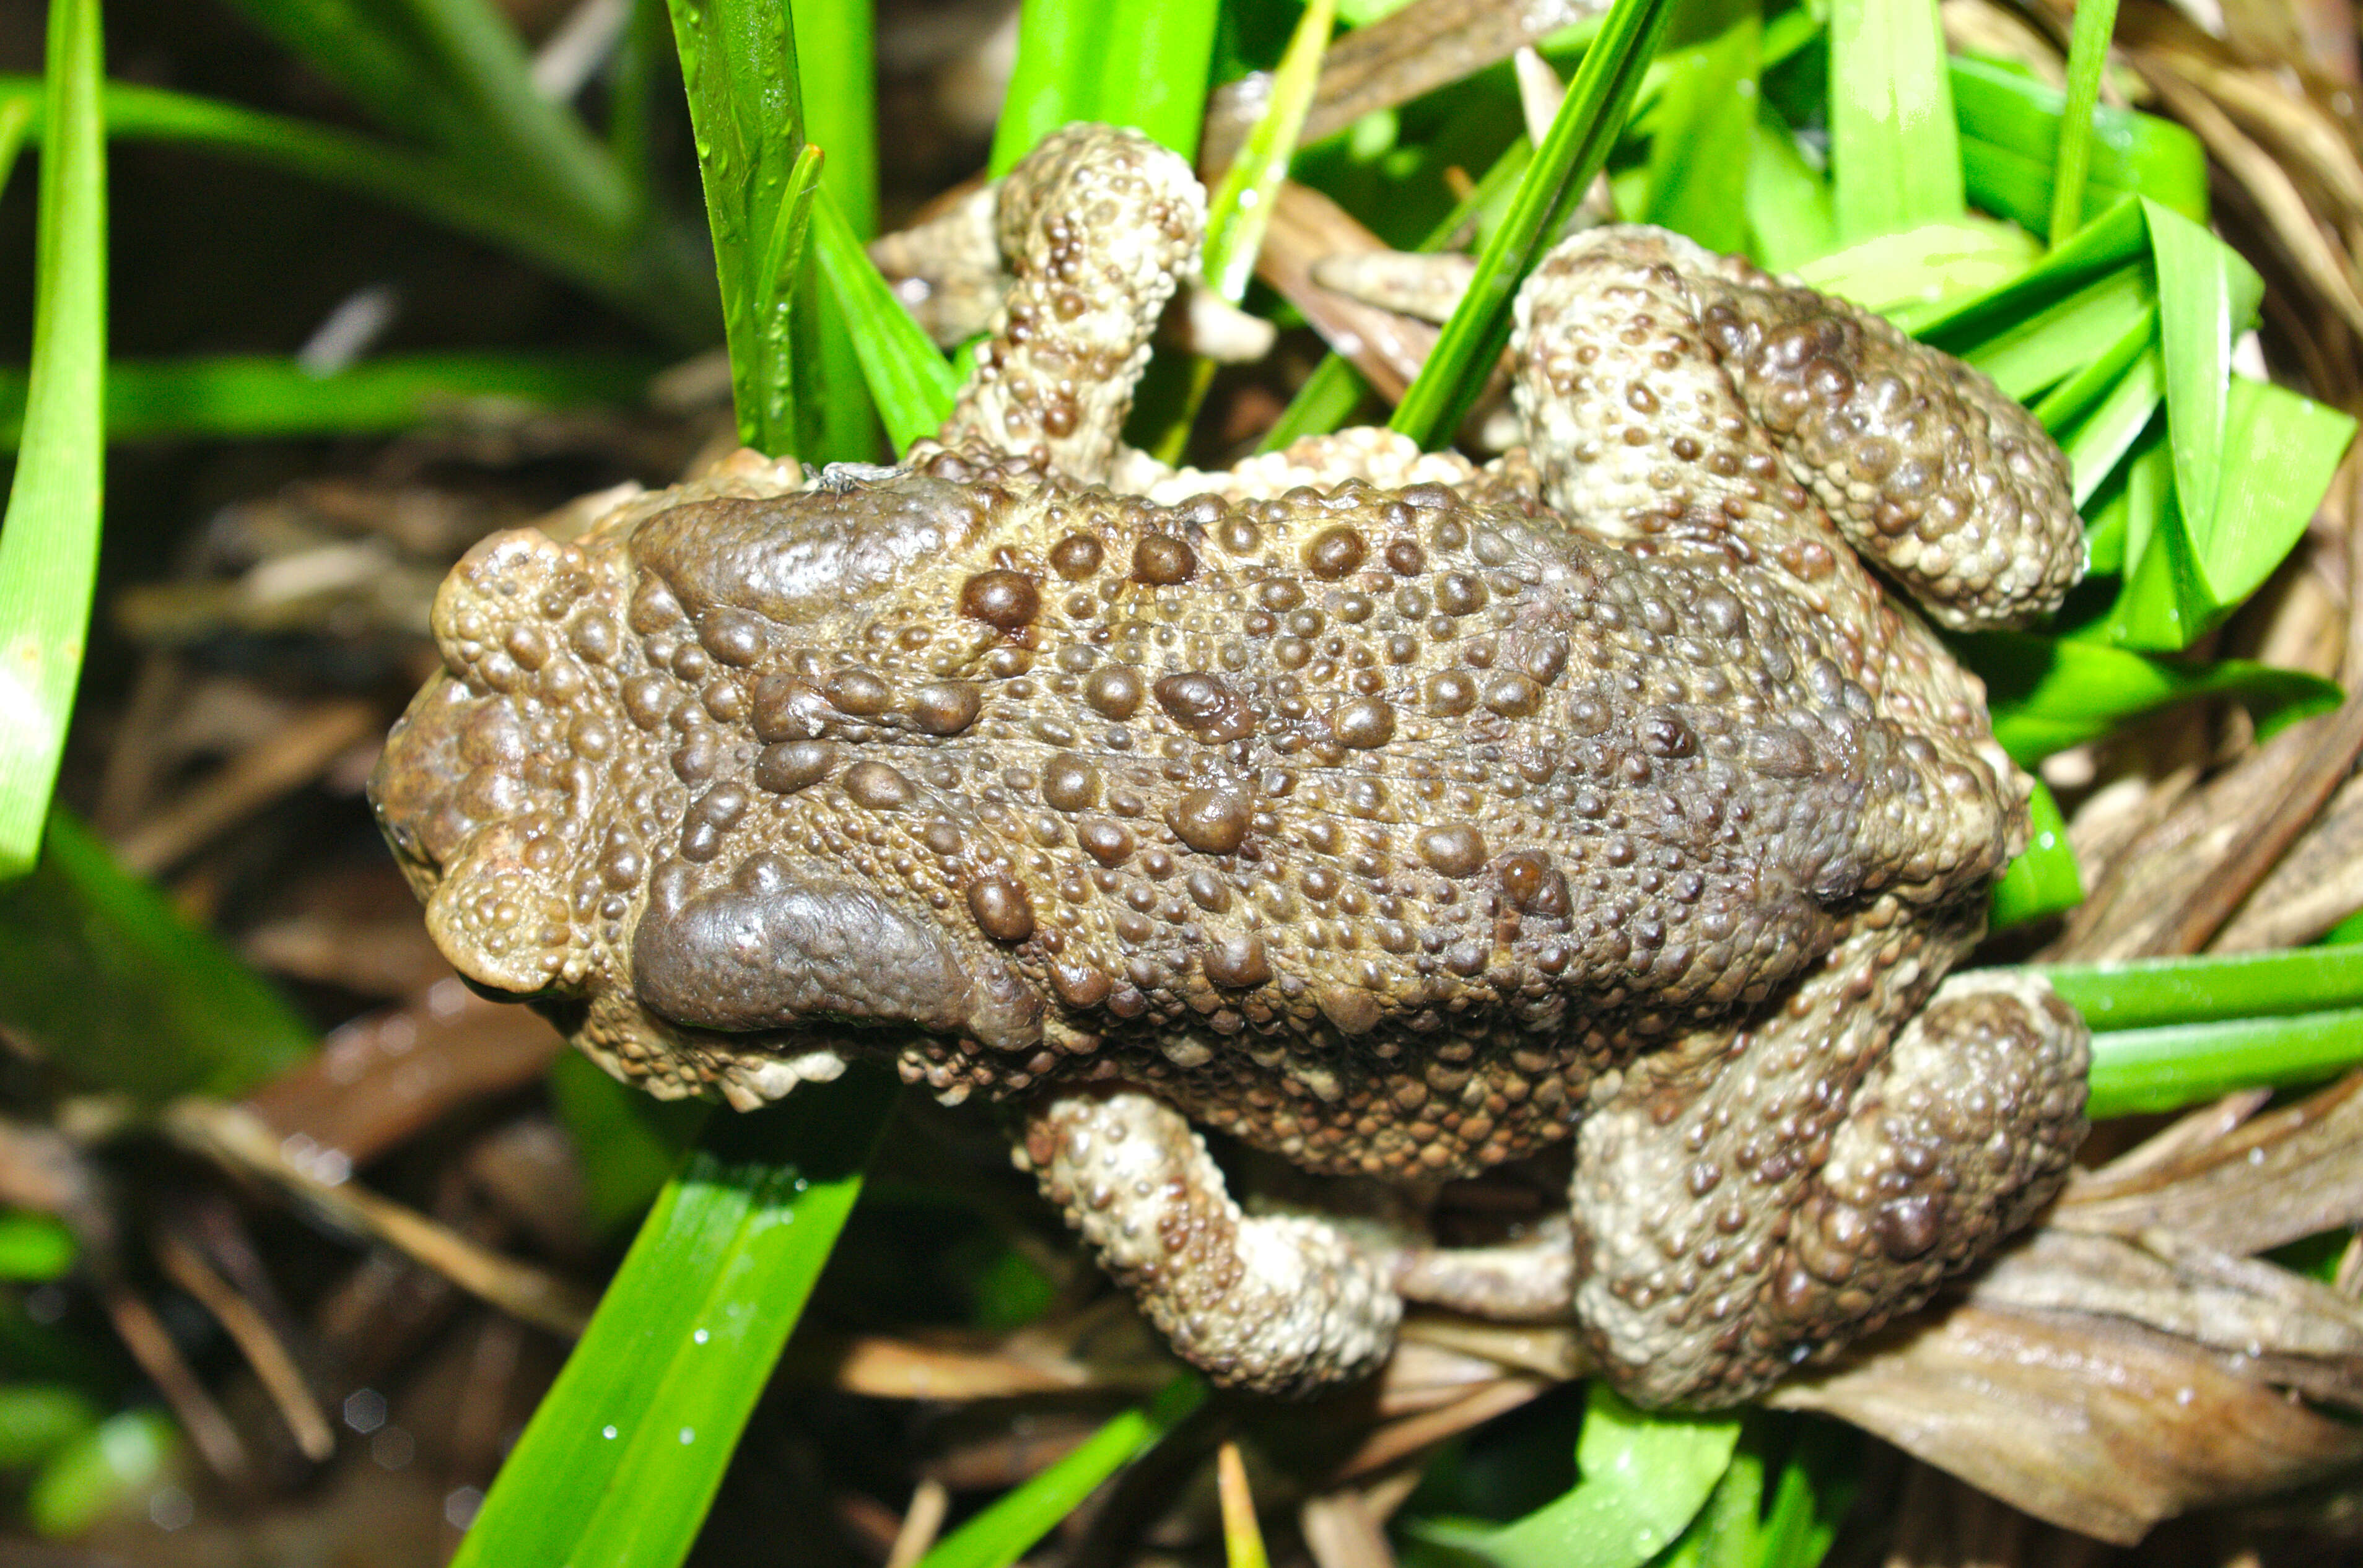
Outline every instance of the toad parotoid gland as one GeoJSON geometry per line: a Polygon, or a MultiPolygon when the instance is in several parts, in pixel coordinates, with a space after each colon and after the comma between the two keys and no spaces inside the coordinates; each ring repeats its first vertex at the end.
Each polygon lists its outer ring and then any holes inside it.
{"type": "Polygon", "coordinates": [[[978,1092],[1012,1101],[1023,1163],[1180,1351],[1226,1384],[1294,1392],[1368,1372],[1386,1355],[1405,1298],[1495,1316],[1571,1318],[1614,1386],[1643,1402],[1728,1403],[1921,1300],[2051,1195],[2083,1130],[2085,1030],[2038,980],[1944,974],[1980,936],[1990,882],[2025,839],[2028,785],[1992,740],[1981,690],[1927,628],[2012,625],[2054,607],[2082,567],[2064,462],[2033,421],[1978,374],[1856,311],[1652,229],[1599,228],[1562,243],[1519,296],[1514,395],[1529,445],[1482,469],[1373,429],[1315,437],[1224,473],[1167,471],[1117,439],[1159,313],[1196,264],[1204,197],[1182,160],[1131,134],[1081,127],[1055,136],[981,204],[1008,273],[993,332],[948,425],[897,469],[803,470],[743,455],[700,481],[626,502],[567,543],[525,529],[486,538],[443,585],[433,617],[445,663],[387,745],[372,798],[446,955],[477,983],[534,999],[598,1062],[664,1096],[714,1091],[746,1108],[875,1055],[949,1101],[978,1092]],[[1418,1218],[1436,1184],[1573,1140],[1567,1215],[1497,1247],[1435,1246],[1418,1218]],[[1303,1210],[1243,1217],[1196,1125],[1323,1174],[1392,1183],[1402,1199],[1347,1225],[1303,1210]]]}

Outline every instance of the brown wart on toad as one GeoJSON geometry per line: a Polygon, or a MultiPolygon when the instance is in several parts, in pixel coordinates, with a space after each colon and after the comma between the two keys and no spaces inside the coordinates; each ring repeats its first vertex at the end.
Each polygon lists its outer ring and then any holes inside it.
{"type": "Polygon", "coordinates": [[[713,1091],[748,1108],[875,1054],[950,1101],[980,1090],[1015,1103],[1023,1163],[1182,1353],[1227,1384],[1292,1392],[1366,1373],[1385,1357],[1405,1298],[1504,1316],[1571,1315],[1606,1377],[1642,1401],[1725,1405],[1923,1299],[2050,1197],[2083,1130],[2085,1030],[2038,980],[1945,973],[1980,937],[1989,882],[2024,841],[2027,784],[1992,741],[1980,689],[1866,560],[1948,626],[2010,625],[2054,606],[2082,565],[2062,459],[2032,422],[1982,378],[1859,313],[1651,229],[1597,229],[1560,245],[1518,299],[1516,401],[1531,446],[1483,469],[1371,429],[1315,438],[1221,474],[1166,471],[1116,440],[1159,310],[1195,261],[1203,195],[1181,160],[1130,134],[1082,127],[1051,138],[983,204],[1009,273],[992,337],[943,434],[894,471],[805,477],[746,454],[706,480],[627,502],[571,543],[521,530],[486,539],[451,574],[433,614],[446,664],[389,742],[372,794],[443,951],[477,983],[538,999],[605,1066],[664,1096],[713,1091]],[[1386,1178],[1417,1191],[1572,1139],[1568,1217],[1523,1244],[1457,1251],[1303,1214],[1243,1215],[1196,1126],[1328,1175],[1386,1178]]]}

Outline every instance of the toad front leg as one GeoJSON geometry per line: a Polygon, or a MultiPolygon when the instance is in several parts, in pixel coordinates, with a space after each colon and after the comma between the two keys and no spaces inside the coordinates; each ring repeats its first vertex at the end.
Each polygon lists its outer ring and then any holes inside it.
{"type": "Polygon", "coordinates": [[[1036,1173],[1042,1189],[1179,1353],[1224,1385],[1270,1394],[1302,1392],[1368,1374],[1389,1354],[1403,1306],[1377,1261],[1329,1224],[1301,1216],[1244,1216],[1198,1134],[1178,1111],[1137,1088],[1081,1088],[1037,1099],[1027,1110],[1021,1161],[1036,1173]]]}
{"type": "Polygon", "coordinates": [[[1583,1122],[1570,1202],[1576,1234],[1576,1316],[1603,1375],[1643,1404],[1725,1405],[1752,1396],[1822,1346],[1847,1341],[1925,1301],[1940,1281],[2027,1220],[2057,1189],[2085,1132],[2086,1027],[2038,978],[1977,972],[1951,978],[1901,1030],[1956,933],[1922,930],[1919,914],[1886,899],[1858,917],[1852,933],[1752,1029],[1709,1035],[1633,1065],[1613,1099],[1583,1122]]]}

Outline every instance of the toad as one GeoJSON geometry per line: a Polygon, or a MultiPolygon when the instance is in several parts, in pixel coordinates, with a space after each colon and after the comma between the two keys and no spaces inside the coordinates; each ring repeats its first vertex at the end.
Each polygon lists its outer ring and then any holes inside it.
{"type": "Polygon", "coordinates": [[[1860,312],[1652,228],[1602,227],[1561,243],[1517,296],[1514,394],[1527,445],[1484,467],[1367,428],[1307,439],[1222,473],[1165,470],[1118,439],[1160,312],[1198,259],[1204,194],[1182,160],[1129,133],[1080,127],[1052,137],[970,214],[1006,270],[992,332],[944,429],[896,468],[804,469],[745,453],[698,481],[623,501],[571,539],[523,528],[485,538],[454,569],[432,613],[444,665],[392,735],[372,784],[373,805],[446,955],[479,987],[533,1001],[607,1070],[666,1097],[711,1093],[749,1109],[875,1056],[949,1102],[978,1093],[1010,1103],[1019,1162],[1182,1353],[1228,1386],[1296,1393],[1366,1374],[1386,1357],[1406,1299],[1499,1317],[1572,1320],[1602,1375],[1646,1404],[1728,1405],[1924,1299],[2047,1201],[2084,1130],[2085,1029],[2038,979],[1948,970],[1981,936],[1990,884],[2025,840],[2028,784],[1993,741],[1981,690],[1930,629],[2015,625],[2055,606],[2083,564],[2063,459],[2031,419],[1980,376],[1860,312]],[[1494,1246],[1435,1245],[1411,1224],[1241,1209],[1201,1128],[1328,1177],[1376,1178],[1413,1196],[1571,1141],[1565,1215],[1494,1246]]]}

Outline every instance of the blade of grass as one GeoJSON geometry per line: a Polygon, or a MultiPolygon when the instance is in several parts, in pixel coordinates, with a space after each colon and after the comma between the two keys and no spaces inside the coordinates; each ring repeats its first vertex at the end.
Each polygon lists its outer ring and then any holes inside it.
{"type": "Polygon", "coordinates": [[[915,440],[934,435],[949,416],[960,385],[952,368],[893,294],[833,199],[824,188],[814,215],[815,255],[833,302],[850,327],[850,337],[868,386],[898,456],[915,440]]]}
{"type": "MultiPolygon", "coordinates": [[[[2123,473],[2134,501],[2155,513],[2171,489],[2171,460],[2162,423],[2156,418],[2164,396],[2165,364],[2155,337],[2156,314],[2153,309],[2102,357],[2095,359],[2086,372],[2099,379],[2113,363],[2118,369],[2100,402],[2071,427],[2062,431],[2051,417],[2055,404],[2048,395],[2036,412],[2058,440],[2070,463],[2072,492],[2080,508],[2091,501],[2113,474],[2123,473]]],[[[2093,386],[2081,375],[2056,391],[2061,407],[2091,394],[2093,386]]],[[[2101,571],[2096,553],[2091,569],[2101,571]]]]}
{"type": "Polygon", "coordinates": [[[2299,949],[2093,964],[2031,966],[2098,1031],[2132,1029],[2363,1007],[2363,944],[2342,944],[2299,949]]]}
{"type": "Polygon", "coordinates": [[[1328,433],[1339,429],[1369,395],[1369,385],[1348,360],[1332,351],[1325,356],[1257,446],[1258,453],[1278,451],[1304,436],[1328,433]]]}
{"type": "MultiPolygon", "coordinates": [[[[711,290],[676,246],[619,248],[608,235],[518,202],[511,193],[443,154],[410,151],[366,136],[209,99],[116,82],[105,88],[108,135],[197,145],[323,183],[353,190],[490,241],[572,281],[684,347],[709,343],[715,317],[711,290]]],[[[0,104],[40,105],[42,87],[35,79],[0,76],[0,104]]]]}
{"type": "Polygon", "coordinates": [[[1000,1498],[940,1541],[921,1559],[916,1568],[1010,1568],[1110,1476],[1160,1439],[1203,1401],[1205,1386],[1193,1375],[1185,1375],[1168,1384],[1148,1405],[1116,1415],[1070,1453],[1000,1498]]]}
{"type": "Polygon", "coordinates": [[[831,1086],[807,1086],[767,1111],[720,1118],[660,1196],[561,1373],[510,1454],[453,1561],[455,1568],[560,1562],[578,1568],[670,1568],[688,1553],[738,1436],[861,1188],[861,1169],[892,1106],[895,1088],[885,1074],[858,1070],[831,1086]]]}
{"type": "Polygon", "coordinates": [[[2260,1019],[2243,1019],[2103,1032],[2093,1036],[2090,1110],[2094,1119],[2167,1110],[2214,1099],[2242,1088],[2291,1086],[2326,1079],[2363,1061],[2363,1008],[2260,1019]]]}
{"type": "Polygon", "coordinates": [[[691,112],[727,336],[739,434],[744,443],[775,458],[809,452],[808,431],[798,426],[810,401],[797,397],[797,268],[817,171],[804,136],[795,46],[782,0],[669,0],[691,112]]]}
{"type": "Polygon", "coordinates": [[[2124,646],[2171,652],[2182,648],[2226,618],[2269,577],[2301,537],[2356,429],[2351,417],[2270,384],[2233,378],[2228,384],[2219,491],[2212,525],[2204,538],[2180,502],[2180,476],[2149,484],[2157,494],[2154,516],[2130,516],[2124,549],[2126,581],[2098,633],[2124,646]]]}
{"type": "Polygon", "coordinates": [[[1514,292],[1564,226],[1586,186],[1599,171],[1629,110],[1672,10],[1670,0],[1617,0],[1585,54],[1548,134],[1525,172],[1503,222],[1487,237],[1468,291],[1389,424],[1424,447],[1437,446],[1457,428],[1507,341],[1514,292]]]}
{"type": "Polygon", "coordinates": [[[1792,129],[1769,105],[1761,105],[1755,128],[1744,200],[1750,258],[1769,271],[1785,273],[1835,248],[1835,220],[1828,181],[1805,158],[1792,129]]]}
{"type": "Polygon", "coordinates": [[[32,875],[0,888],[0,1024],[82,1086],[122,1093],[153,1105],[187,1091],[231,1097],[307,1057],[316,1044],[314,1034],[271,988],[210,935],[183,921],[153,886],[125,872],[84,825],[60,810],[50,819],[42,857],[32,875]]]}
{"type": "Polygon", "coordinates": [[[1079,6],[1096,27],[1094,55],[1100,70],[1093,116],[1109,123],[1137,128],[1194,162],[1204,118],[1220,5],[1215,0],[1113,0],[1109,3],[1079,6]]]}
{"type": "Polygon", "coordinates": [[[1234,305],[1244,299],[1268,226],[1276,193],[1285,178],[1316,87],[1335,20],[1336,0],[1311,0],[1273,76],[1269,103],[1208,199],[1206,233],[1201,271],[1205,282],[1234,305]]]}
{"type": "Polygon", "coordinates": [[[2049,789],[2037,779],[2030,801],[2030,831],[2027,849],[2013,861],[1994,886],[1989,913],[1990,927],[1997,931],[2060,912],[2081,902],[2085,895],[2078,862],[2068,838],[2064,818],[2049,789]]]}
{"type": "Polygon", "coordinates": [[[2353,416],[2273,384],[2235,376],[2227,388],[2224,466],[2209,536],[2197,541],[2201,568],[2215,604],[2228,610],[2245,602],[2280,564],[2303,533],[2357,426],[2353,416]]]}
{"type": "Polygon", "coordinates": [[[97,559],[104,473],[104,381],[106,331],[106,173],[101,84],[103,52],[99,0],[52,0],[49,17],[43,139],[36,237],[34,331],[25,422],[26,436],[0,532],[0,878],[21,876],[38,856],[83,659],[97,559]]]}
{"type": "Polygon", "coordinates": [[[1587,1387],[1585,1418],[1577,1446],[1578,1482],[1572,1490],[1534,1513],[1494,1529],[1438,1531],[1441,1542],[1471,1547],[1501,1568],[1636,1568],[1676,1540],[1705,1504],[1730,1462],[1742,1425],[1733,1417],[1698,1417],[1637,1410],[1597,1380],[1587,1387]]]}
{"type": "Polygon", "coordinates": [[[1947,300],[1982,291],[2020,272],[2036,251],[2032,242],[2018,229],[1974,215],[1961,219],[1936,222],[1867,238],[1804,262],[1795,270],[1810,285],[1891,316],[1908,330],[1914,318],[1940,309],[1947,300]]]}
{"type": "Polygon", "coordinates": [[[660,206],[654,127],[658,85],[664,65],[673,59],[670,19],[664,0],[630,0],[631,15],[607,72],[608,105],[606,139],[609,153],[630,190],[639,224],[647,225],[660,206]]]}
{"type": "Polygon", "coordinates": [[[0,101],[0,191],[5,191],[33,123],[38,99],[33,95],[19,95],[0,101]]]}
{"type": "MultiPolygon", "coordinates": [[[[1369,394],[1370,387],[1348,359],[1331,350],[1324,358],[1259,445],[1259,453],[1279,450],[1304,436],[1327,433],[1339,428],[1369,394]]],[[[1497,160],[1450,212],[1422,238],[1416,249],[1431,253],[1445,249],[1513,193],[1531,158],[1531,146],[1522,136],[1497,160]]]]}
{"type": "Polygon", "coordinates": [[[2262,293],[2262,280],[2244,259],[2192,221],[2146,201],[2145,207],[2156,264],[2167,375],[2166,398],[2177,489],[2194,543],[2203,550],[2214,529],[2223,464],[2232,352],[2235,339],[2254,322],[2262,293]]]}
{"type": "Polygon", "coordinates": [[[2093,117],[2117,9],[2116,0],[2081,0],[2075,10],[2067,64],[2067,90],[2054,168],[2052,204],[2046,235],[2055,246],[2069,237],[2080,224],[2093,135],[2093,117]]]}
{"type": "Polygon", "coordinates": [[[2019,275],[1984,293],[1949,304],[1941,315],[1925,319],[1915,327],[1915,335],[1933,346],[1960,356],[1972,351],[1979,343],[2007,329],[2030,314],[2121,267],[2147,261],[2149,237],[2140,202],[2127,197],[2019,275]]]}
{"type": "Polygon", "coordinates": [[[485,0],[377,0],[377,4],[353,4],[349,0],[235,0],[240,9],[340,87],[381,123],[421,136],[442,150],[496,176],[518,196],[558,210],[575,212],[621,236],[634,205],[627,182],[579,117],[534,89],[527,55],[510,21],[485,0]]]}
{"type": "Polygon", "coordinates": [[[1049,133],[1073,121],[1093,120],[1137,128],[1186,157],[1194,157],[1211,71],[1219,7],[1213,0],[1110,0],[1083,6],[1066,0],[1026,0],[1022,6],[1018,50],[987,169],[992,176],[1003,175],[1049,133]]]}
{"type": "Polygon", "coordinates": [[[2021,766],[2031,766],[2054,751],[2096,737],[2126,719],[2172,702],[2200,696],[2233,696],[2282,719],[2335,706],[2343,695],[2335,684],[2303,672],[2235,659],[2184,668],[2091,641],[2014,633],[1988,633],[1959,641],[1968,661],[1987,682],[1997,739],[2021,766]]]}
{"type": "Polygon", "coordinates": [[[1018,46],[988,163],[987,173],[995,179],[1005,173],[1047,136],[1068,123],[1097,117],[1098,82],[1096,49],[1106,38],[1093,7],[1058,0],[1023,0],[1018,46]]]}
{"type": "Polygon", "coordinates": [[[1686,50],[1663,51],[1661,61],[1674,67],[1663,90],[1647,157],[1648,200],[1641,220],[1677,231],[1720,253],[1741,249],[1747,229],[1747,193],[1752,159],[1734,156],[1734,149],[1752,148],[1758,113],[1758,77],[1763,25],[1758,0],[1694,0],[1684,8],[1684,21],[1702,39],[1686,50]]]}
{"type": "MultiPolygon", "coordinates": [[[[1281,185],[1285,182],[1335,23],[1336,0],[1313,0],[1300,19],[1273,77],[1270,100],[1209,198],[1201,267],[1203,281],[1231,304],[1244,300],[1281,185]]],[[[1156,377],[1142,391],[1139,407],[1155,434],[1140,443],[1162,462],[1179,464],[1215,370],[1213,360],[1194,355],[1179,371],[1179,398],[1157,396],[1156,377]],[[1164,412],[1160,403],[1179,403],[1164,412]]]]}
{"type": "MultiPolygon", "coordinates": [[[[2047,232],[2066,100],[2064,93],[2016,70],[1987,61],[1954,58],[1949,72],[1960,131],[1966,190],[1972,205],[2036,232],[2047,232]]],[[[2169,120],[2103,105],[2090,112],[2089,174],[2081,201],[2080,227],[2094,220],[2128,193],[2147,196],[2196,221],[2204,221],[2209,205],[2204,148],[2188,129],[2169,120]]]]}
{"type": "Polygon", "coordinates": [[[39,1463],[98,1425],[101,1412],[85,1394],[70,1386],[16,1384],[0,1388],[0,1467],[13,1470],[39,1463]]]}
{"type": "Polygon", "coordinates": [[[1257,1511],[1245,1464],[1237,1443],[1225,1441],[1220,1450],[1217,1462],[1219,1492],[1226,1568],[1269,1568],[1270,1560],[1257,1520],[1257,1511]]]}
{"type": "Polygon", "coordinates": [[[154,1487],[183,1446],[180,1431],[161,1411],[144,1409],[122,1412],[64,1443],[36,1474],[26,1495],[25,1510],[37,1532],[52,1540],[77,1536],[154,1487]]]}
{"type": "MultiPolygon", "coordinates": [[[[874,28],[871,0],[796,0],[792,11],[797,60],[827,62],[828,70],[800,73],[805,135],[825,155],[819,181],[859,239],[874,237],[877,221],[877,173],[874,28]]],[[[871,407],[855,328],[831,300],[821,299],[817,279],[805,284],[814,291],[810,353],[814,356],[816,426],[808,459],[817,463],[873,460],[878,454],[881,434],[877,414],[871,407]]]]}
{"type": "Polygon", "coordinates": [[[2030,315],[1961,356],[1991,378],[2009,397],[2031,403],[2040,393],[2115,351],[2127,332],[2153,317],[2157,292],[2147,269],[2130,265],[2111,272],[2072,294],[2030,315]]]}
{"type": "Polygon", "coordinates": [[[57,1218],[44,1213],[0,1212],[0,1279],[14,1281],[45,1281],[59,1278],[73,1267],[79,1254],[73,1232],[57,1218]]]}
{"type": "MultiPolygon", "coordinates": [[[[626,356],[461,352],[392,357],[325,376],[311,374],[292,359],[257,357],[110,361],[105,379],[105,435],[110,443],[167,436],[249,438],[321,434],[359,434],[406,430],[442,416],[464,416],[471,403],[505,409],[637,405],[661,362],[626,356]]],[[[0,370],[0,447],[14,447],[20,438],[28,380],[20,371],[0,370]]]]}
{"type": "Polygon", "coordinates": [[[570,108],[547,99],[534,87],[526,53],[508,20],[487,0],[239,0],[247,14],[343,89],[381,123],[419,140],[478,197],[504,201],[515,229],[541,231],[585,259],[585,271],[612,278],[611,296],[682,348],[710,342],[714,304],[697,259],[646,199],[645,182],[624,170],[570,108]]]}
{"type": "Polygon", "coordinates": [[[1844,244],[1933,222],[1958,221],[1966,211],[1959,138],[1936,0],[1833,0],[1829,26],[1829,115],[1834,198],[1838,239],[1844,244]]]}

